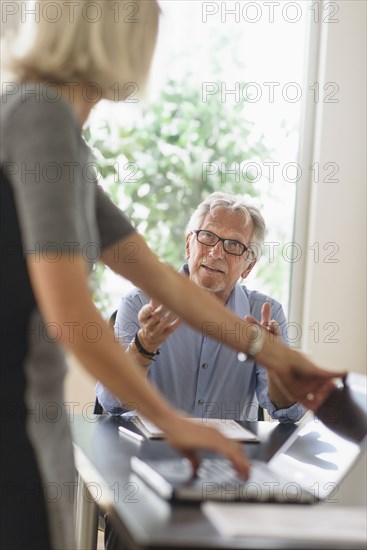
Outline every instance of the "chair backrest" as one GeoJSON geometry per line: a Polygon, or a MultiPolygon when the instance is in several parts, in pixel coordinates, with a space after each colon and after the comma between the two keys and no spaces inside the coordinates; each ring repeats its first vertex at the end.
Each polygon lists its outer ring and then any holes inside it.
{"type": "Polygon", "coordinates": [[[108,324],[113,328],[114,326],[117,314],[117,310],[115,310],[112,314],[109,319],[108,324]]]}
{"type": "MultiPolygon", "coordinates": [[[[102,406],[99,402],[97,397],[96,396],[94,408],[93,414],[103,414],[104,412],[104,410],[102,406]]],[[[117,314],[117,310],[115,310],[110,317],[108,323],[113,330],[117,314]]]]}
{"type": "Polygon", "coordinates": [[[93,413],[96,414],[103,414],[104,411],[103,408],[99,402],[97,397],[96,396],[95,402],[94,409],[93,413]]]}

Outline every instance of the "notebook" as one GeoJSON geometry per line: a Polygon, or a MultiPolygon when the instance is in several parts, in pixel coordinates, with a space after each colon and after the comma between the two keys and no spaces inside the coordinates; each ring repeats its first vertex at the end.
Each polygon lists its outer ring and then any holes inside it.
{"type": "Polygon", "coordinates": [[[280,448],[268,463],[253,461],[249,479],[245,480],[239,477],[225,458],[204,458],[194,478],[190,463],[186,458],[163,458],[131,457],[131,469],[161,496],[166,499],[201,501],[215,500],[220,501],[234,500],[263,502],[310,503],[326,500],[330,503],[336,498],[341,480],[345,477],[366,447],[366,434],[367,390],[366,377],[357,375],[357,379],[353,377],[348,377],[348,387],[335,389],[324,404],[320,413],[324,421],[314,415],[298,426],[296,430],[280,448]],[[349,410],[353,419],[352,425],[347,419],[349,410]]]}

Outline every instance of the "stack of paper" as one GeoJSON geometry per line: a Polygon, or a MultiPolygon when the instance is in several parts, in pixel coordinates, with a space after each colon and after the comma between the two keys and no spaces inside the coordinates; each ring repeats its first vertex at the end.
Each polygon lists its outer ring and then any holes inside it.
{"type": "Polygon", "coordinates": [[[228,537],[235,537],[278,538],[299,541],[313,541],[317,542],[336,541],[340,543],[344,541],[349,543],[349,548],[352,544],[361,544],[362,548],[367,548],[367,527],[366,510],[361,507],[349,507],[329,506],[321,504],[307,507],[296,505],[281,506],[277,504],[260,504],[204,503],[201,508],[221,535],[228,537]]]}
{"type": "MultiPolygon", "coordinates": [[[[230,419],[193,418],[190,420],[216,429],[228,438],[232,440],[254,442],[259,441],[258,437],[250,431],[244,428],[234,421],[230,419]]],[[[147,438],[163,438],[164,434],[155,424],[143,416],[139,415],[134,417],[132,420],[147,438]]]]}

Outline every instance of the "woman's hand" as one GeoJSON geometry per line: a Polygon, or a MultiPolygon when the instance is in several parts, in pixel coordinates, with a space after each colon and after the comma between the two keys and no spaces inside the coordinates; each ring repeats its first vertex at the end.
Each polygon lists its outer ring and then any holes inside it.
{"type": "Polygon", "coordinates": [[[158,349],[177,328],[181,322],[176,315],[167,308],[154,302],[151,300],[149,304],[144,305],[139,312],[138,317],[141,327],[138,334],[140,342],[146,350],[153,353],[158,349]]]}
{"type": "Polygon", "coordinates": [[[198,468],[200,460],[197,454],[197,450],[206,450],[216,452],[224,456],[231,461],[234,468],[242,477],[247,478],[249,471],[249,463],[245,455],[241,444],[235,441],[227,439],[218,431],[203,424],[199,424],[181,416],[177,416],[173,419],[171,418],[164,431],[167,437],[167,441],[174,447],[191,461],[194,471],[198,468]]]}
{"type": "Polygon", "coordinates": [[[271,375],[276,383],[289,398],[297,401],[309,409],[317,409],[326,399],[335,387],[334,378],[345,378],[348,372],[332,371],[326,370],[315,366],[305,355],[293,349],[285,348],[286,351],[284,361],[271,370],[271,375]]]}
{"type": "MultiPolygon", "coordinates": [[[[335,387],[333,378],[346,376],[346,372],[342,373],[333,371],[333,372],[318,368],[305,356],[297,351],[286,347],[280,340],[280,328],[277,322],[271,319],[271,307],[269,302],[262,305],[261,322],[257,321],[253,316],[247,316],[245,320],[263,329],[268,336],[267,340],[268,344],[266,347],[277,356],[279,351],[275,343],[279,343],[282,348],[280,356],[272,368],[268,370],[269,390],[271,385],[275,397],[270,399],[280,408],[288,407],[296,401],[311,409],[317,409],[328,396],[335,387]],[[277,386],[281,393],[274,391],[273,383],[277,386]],[[284,397],[288,399],[288,403],[283,403],[284,397]]],[[[262,353],[255,357],[261,362],[262,353]]]]}

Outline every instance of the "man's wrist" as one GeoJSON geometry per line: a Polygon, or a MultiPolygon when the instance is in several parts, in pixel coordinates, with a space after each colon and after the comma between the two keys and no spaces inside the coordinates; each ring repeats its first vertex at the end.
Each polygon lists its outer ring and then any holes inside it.
{"type": "Polygon", "coordinates": [[[159,350],[152,352],[146,349],[142,343],[140,338],[140,334],[137,333],[134,338],[131,342],[128,348],[129,351],[133,356],[140,366],[147,368],[158,354],[159,354],[159,350]]]}
{"type": "Polygon", "coordinates": [[[158,348],[153,346],[152,345],[151,343],[147,342],[146,338],[141,328],[137,331],[137,332],[134,338],[135,344],[137,340],[138,342],[137,348],[139,349],[139,348],[143,349],[146,354],[153,355],[155,354],[158,348]]]}
{"type": "Polygon", "coordinates": [[[145,356],[140,353],[136,345],[135,340],[135,336],[127,348],[129,352],[138,363],[141,367],[148,368],[152,362],[152,358],[148,357],[145,356]]]}
{"type": "Polygon", "coordinates": [[[149,359],[153,360],[156,355],[159,355],[160,351],[159,348],[154,348],[156,349],[152,351],[149,346],[147,346],[143,338],[142,337],[142,332],[140,329],[136,334],[134,339],[134,343],[136,348],[141,355],[146,358],[149,359]]]}

